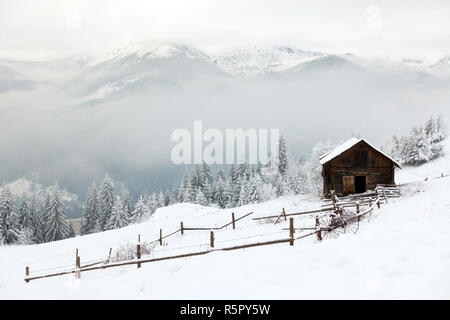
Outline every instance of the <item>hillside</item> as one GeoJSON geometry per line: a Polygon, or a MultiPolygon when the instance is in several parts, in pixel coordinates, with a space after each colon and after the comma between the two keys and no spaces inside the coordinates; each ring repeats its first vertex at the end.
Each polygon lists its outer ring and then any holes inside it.
{"type": "MultiPolygon", "coordinates": [[[[134,247],[139,233],[143,242],[158,238],[160,227],[165,235],[178,229],[182,220],[185,227],[208,227],[222,225],[230,221],[232,210],[239,218],[252,210],[256,213],[237,222],[237,230],[229,228],[215,232],[216,248],[265,240],[282,239],[288,237],[287,221],[277,225],[255,221],[250,218],[278,213],[283,206],[288,213],[317,208],[323,203],[319,200],[302,197],[286,197],[263,203],[225,210],[189,204],[179,204],[159,209],[149,221],[121,229],[39,245],[0,247],[0,298],[63,299],[105,298],[132,299],[266,299],[337,298],[342,299],[437,298],[450,299],[450,278],[448,272],[450,264],[449,234],[450,177],[428,180],[412,182],[402,187],[402,198],[390,200],[360,225],[357,234],[344,234],[336,239],[319,242],[314,237],[297,240],[293,247],[283,244],[225,252],[221,251],[201,256],[143,264],[141,269],[131,266],[86,272],[78,280],[72,275],[32,281],[28,284],[23,281],[25,266],[30,266],[31,275],[56,272],[73,267],[76,247],[78,247],[82,265],[106,258],[110,247],[116,249],[129,243],[134,247]]],[[[177,234],[166,239],[164,247],[155,246],[151,255],[145,257],[160,257],[208,249],[209,231],[186,231],[184,235],[177,234]]],[[[449,161],[448,156],[415,170],[416,174],[427,172],[442,171],[440,166],[449,161]]],[[[295,227],[309,227],[313,225],[313,216],[295,216],[295,227]]],[[[404,173],[398,172],[399,179],[404,173]]]]}

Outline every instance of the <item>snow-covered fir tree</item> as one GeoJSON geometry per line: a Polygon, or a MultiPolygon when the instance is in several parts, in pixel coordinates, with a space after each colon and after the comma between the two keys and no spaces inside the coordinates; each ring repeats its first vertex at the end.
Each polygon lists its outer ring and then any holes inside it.
{"type": "Polygon", "coordinates": [[[304,167],[304,171],[306,175],[306,180],[309,192],[315,195],[320,196],[323,190],[322,170],[322,166],[320,163],[320,157],[328,152],[333,149],[334,145],[329,142],[324,143],[320,142],[313,146],[310,159],[305,163],[304,167]]]}
{"type": "Polygon", "coordinates": [[[96,186],[93,182],[88,189],[85,203],[83,220],[81,228],[81,235],[89,234],[94,232],[99,215],[99,211],[98,196],[96,186]]]}
{"type": "Polygon", "coordinates": [[[177,186],[175,185],[172,190],[169,197],[169,204],[173,204],[176,203],[181,202],[180,195],[179,191],[177,186]]]}
{"type": "Polygon", "coordinates": [[[41,243],[45,242],[45,227],[41,213],[40,207],[41,205],[36,195],[33,195],[33,196],[30,203],[29,209],[31,218],[32,218],[34,231],[33,238],[33,242],[36,243],[41,243]]]}
{"type": "Polygon", "coordinates": [[[194,190],[191,183],[191,180],[188,174],[185,174],[180,188],[180,202],[192,202],[195,196],[194,190]]]}
{"type": "Polygon", "coordinates": [[[47,215],[47,221],[45,233],[45,241],[48,242],[66,239],[70,237],[71,233],[69,225],[66,219],[66,212],[61,197],[59,188],[56,183],[51,192],[50,201],[48,210],[47,215]]]}
{"type": "Polygon", "coordinates": [[[108,230],[116,229],[124,227],[128,225],[129,223],[129,218],[128,213],[127,213],[119,196],[116,196],[116,198],[113,204],[109,217],[109,219],[106,224],[105,229],[108,230]]]}
{"type": "Polygon", "coordinates": [[[27,200],[24,198],[22,198],[18,213],[19,219],[20,230],[19,241],[17,241],[21,244],[29,244],[34,243],[35,226],[33,216],[32,218],[30,207],[27,200]]]}
{"type": "Polygon", "coordinates": [[[263,201],[263,194],[262,190],[263,182],[261,176],[254,174],[256,175],[252,176],[248,182],[246,191],[247,193],[247,203],[257,203],[263,201]]]}
{"type": "Polygon", "coordinates": [[[139,198],[131,215],[133,223],[134,222],[141,222],[147,219],[151,215],[151,211],[143,195],[142,194],[139,198]]]}
{"type": "Polygon", "coordinates": [[[410,165],[419,165],[430,161],[443,155],[443,147],[440,142],[447,137],[447,130],[442,115],[441,115],[436,118],[431,117],[421,126],[416,126],[411,129],[409,135],[400,137],[393,136],[389,153],[398,161],[403,164],[410,165]]]}
{"type": "Polygon", "coordinates": [[[20,226],[19,219],[18,215],[14,211],[14,200],[9,188],[5,186],[2,190],[0,197],[0,223],[2,227],[1,231],[2,233],[0,236],[1,241],[6,244],[12,244],[17,242],[19,237],[20,231],[20,226]]]}
{"type": "Polygon", "coordinates": [[[164,194],[162,193],[164,192],[160,192],[158,195],[158,207],[162,207],[166,206],[166,198],[164,194]]]}
{"type": "Polygon", "coordinates": [[[112,209],[117,197],[117,193],[113,182],[111,178],[107,174],[103,179],[98,196],[99,206],[99,211],[98,218],[96,224],[95,231],[101,231],[106,230],[106,225],[110,219],[112,209]]]}
{"type": "Polygon", "coordinates": [[[229,195],[227,192],[226,187],[227,187],[223,171],[220,170],[217,174],[216,180],[214,184],[212,199],[213,202],[217,204],[220,208],[224,208],[226,207],[229,200],[229,195]]]}
{"type": "Polygon", "coordinates": [[[156,194],[157,193],[153,193],[151,197],[149,203],[148,201],[148,205],[150,212],[151,216],[160,206],[160,203],[156,194]]]}
{"type": "Polygon", "coordinates": [[[283,176],[285,176],[288,170],[288,165],[287,148],[285,140],[283,136],[284,135],[280,135],[278,145],[278,169],[279,173],[283,176]]]}
{"type": "Polygon", "coordinates": [[[205,206],[207,206],[209,203],[203,192],[201,188],[198,188],[196,192],[196,194],[195,198],[194,203],[199,204],[205,206]]]}

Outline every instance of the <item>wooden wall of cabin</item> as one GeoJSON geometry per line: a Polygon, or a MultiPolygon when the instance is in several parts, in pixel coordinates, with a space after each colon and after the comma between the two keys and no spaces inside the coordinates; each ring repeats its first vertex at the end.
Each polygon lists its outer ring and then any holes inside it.
{"type": "Polygon", "coordinates": [[[328,196],[330,190],[334,188],[337,195],[343,195],[343,176],[366,176],[366,190],[373,190],[379,184],[394,184],[394,165],[391,160],[368,145],[361,141],[360,143],[324,165],[323,168],[323,187],[324,195],[328,196]]]}

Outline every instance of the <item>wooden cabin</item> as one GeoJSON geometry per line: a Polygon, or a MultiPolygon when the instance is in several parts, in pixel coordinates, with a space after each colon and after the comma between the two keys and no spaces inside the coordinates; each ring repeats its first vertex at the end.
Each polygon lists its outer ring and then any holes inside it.
{"type": "Polygon", "coordinates": [[[374,190],[378,184],[395,184],[394,173],[395,167],[401,168],[400,164],[362,139],[352,138],[321,157],[319,162],[322,166],[323,190],[325,197],[330,197],[330,190],[334,190],[338,196],[344,196],[357,193],[363,193],[369,190],[374,190]]]}

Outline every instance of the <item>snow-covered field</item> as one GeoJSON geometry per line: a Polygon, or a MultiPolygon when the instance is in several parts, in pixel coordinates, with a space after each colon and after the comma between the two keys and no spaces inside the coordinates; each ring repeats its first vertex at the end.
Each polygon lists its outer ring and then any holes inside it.
{"type": "MultiPolygon", "coordinates": [[[[318,208],[322,203],[319,199],[308,199],[304,197],[286,197],[259,204],[224,210],[188,204],[179,204],[159,209],[151,220],[121,229],[39,245],[25,246],[0,246],[0,299],[271,299],[312,299],[316,298],[359,299],[415,299],[450,298],[450,177],[431,179],[442,173],[449,174],[449,157],[444,157],[418,168],[406,168],[398,173],[397,182],[410,182],[402,188],[403,197],[390,202],[374,212],[370,219],[362,222],[357,234],[343,234],[338,239],[319,242],[313,237],[296,241],[293,247],[283,244],[225,252],[221,251],[201,256],[143,264],[139,270],[135,265],[81,273],[81,279],[68,275],[24,283],[25,265],[30,267],[31,275],[51,273],[73,268],[75,260],[75,248],[79,249],[82,265],[107,257],[110,248],[116,249],[128,243],[135,245],[139,233],[143,242],[158,239],[160,227],[165,235],[180,228],[180,221],[184,221],[184,227],[203,227],[220,226],[230,221],[232,211],[239,217],[254,210],[254,214],[237,222],[237,230],[229,228],[215,232],[216,248],[288,237],[287,222],[276,225],[253,221],[252,217],[276,214],[284,207],[288,213],[318,208]]],[[[167,238],[164,246],[156,246],[151,254],[142,258],[166,256],[208,249],[210,231],[186,231],[184,235],[178,234],[167,238]]],[[[295,226],[313,226],[313,216],[295,216],[295,226]]]]}

